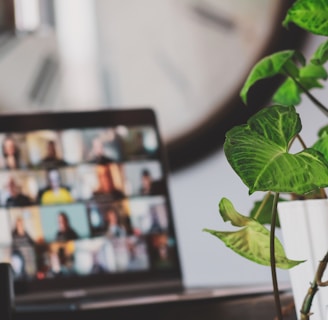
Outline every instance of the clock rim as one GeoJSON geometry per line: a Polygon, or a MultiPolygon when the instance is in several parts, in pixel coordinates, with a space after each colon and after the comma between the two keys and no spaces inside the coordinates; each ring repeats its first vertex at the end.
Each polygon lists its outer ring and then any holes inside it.
{"type": "MultiPolygon", "coordinates": [[[[168,162],[169,170],[173,172],[189,167],[193,165],[222,148],[225,137],[225,132],[234,126],[246,122],[249,117],[257,112],[262,107],[269,102],[269,98],[281,82],[281,79],[274,78],[263,81],[255,85],[256,95],[251,90],[248,97],[249,101],[247,108],[240,98],[239,93],[249,72],[239,79],[241,79],[232,92],[225,100],[216,106],[214,111],[209,114],[205,119],[183,134],[164,143],[167,151],[168,162]]],[[[290,26],[287,31],[282,25],[283,19],[294,0],[280,1],[280,2],[271,32],[266,42],[256,58],[256,62],[267,55],[279,50],[292,49],[300,49],[304,43],[305,35],[304,31],[294,25],[290,26]]]]}

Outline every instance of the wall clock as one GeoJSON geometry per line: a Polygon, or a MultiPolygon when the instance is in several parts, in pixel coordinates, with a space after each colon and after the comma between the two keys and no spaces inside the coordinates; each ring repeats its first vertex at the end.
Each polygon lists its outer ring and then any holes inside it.
{"type": "MultiPolygon", "coordinates": [[[[100,37],[102,45],[103,68],[107,73],[113,88],[108,88],[108,96],[114,96],[109,105],[137,106],[148,105],[154,107],[158,116],[161,132],[168,149],[171,169],[176,169],[191,163],[209,150],[222,144],[224,133],[232,124],[244,120],[256,107],[251,111],[242,106],[238,97],[239,90],[250,69],[259,58],[280,46],[286,44],[286,35],[280,26],[287,8],[291,5],[291,1],[281,0],[141,0],[138,1],[103,0],[97,2],[97,10],[100,20],[100,37]]],[[[263,97],[257,96],[258,100],[262,103],[269,93],[266,87],[263,97]]],[[[288,47],[294,46],[296,42],[289,39],[288,47]]],[[[295,35],[291,31],[289,35],[295,40],[295,35]]]]}
{"type": "Polygon", "coordinates": [[[167,147],[169,166],[172,170],[182,168],[222,145],[224,134],[232,125],[243,121],[266,101],[273,86],[271,82],[269,86],[265,85],[254,98],[254,105],[249,108],[243,106],[239,98],[239,91],[250,69],[259,58],[277,49],[294,47],[300,43],[294,31],[283,30],[281,22],[292,2],[287,0],[96,0],[91,2],[72,1],[69,5],[64,1],[53,1],[53,9],[56,24],[53,33],[37,33],[19,38],[12,52],[0,61],[0,104],[11,110],[22,107],[61,109],[100,107],[152,107],[156,111],[163,140],[167,147]]]}

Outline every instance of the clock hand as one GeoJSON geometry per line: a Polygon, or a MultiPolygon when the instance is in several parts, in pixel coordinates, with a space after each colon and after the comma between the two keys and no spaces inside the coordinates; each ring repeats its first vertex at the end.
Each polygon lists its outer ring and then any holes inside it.
{"type": "Polygon", "coordinates": [[[209,6],[204,4],[198,3],[200,4],[196,4],[192,5],[192,9],[195,14],[200,18],[207,21],[208,22],[214,26],[216,26],[221,29],[229,30],[233,30],[236,26],[233,20],[230,19],[220,14],[215,10],[209,6]]]}
{"type": "Polygon", "coordinates": [[[180,93],[184,93],[187,94],[187,93],[190,89],[190,84],[188,79],[187,78],[176,65],[177,64],[173,62],[165,52],[159,50],[155,50],[155,52],[154,57],[158,64],[169,78],[170,80],[174,82],[176,87],[178,88],[180,93]]]}

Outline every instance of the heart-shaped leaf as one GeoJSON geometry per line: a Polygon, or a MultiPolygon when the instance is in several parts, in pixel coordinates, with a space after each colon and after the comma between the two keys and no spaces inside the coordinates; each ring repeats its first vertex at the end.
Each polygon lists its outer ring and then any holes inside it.
{"type": "Polygon", "coordinates": [[[306,30],[315,34],[328,36],[328,2],[325,0],[297,0],[293,5],[288,11],[285,20],[283,21],[283,25],[286,26],[291,22],[306,30]]]}
{"type": "Polygon", "coordinates": [[[247,101],[247,96],[248,92],[253,85],[258,81],[267,78],[275,76],[275,75],[285,73],[283,68],[287,66],[291,70],[293,69],[290,63],[295,55],[295,51],[291,50],[285,50],[287,51],[282,51],[271,55],[264,58],[257,63],[252,69],[240,93],[240,95],[244,103],[248,102],[247,101]]]}
{"type": "Polygon", "coordinates": [[[292,140],[301,131],[301,123],[298,115],[293,107],[276,105],[262,110],[249,119],[246,125],[237,126],[227,132],[224,148],[227,159],[232,167],[249,189],[250,194],[257,191],[292,192],[298,194],[303,194],[315,189],[328,186],[328,163],[320,152],[310,148],[296,154],[291,154],[287,151],[292,140]]]}
{"type": "MultiPolygon", "coordinates": [[[[232,225],[242,228],[240,230],[228,232],[226,231],[219,231],[207,229],[203,230],[217,237],[224,242],[226,246],[230,248],[235,252],[248,259],[259,264],[269,266],[270,264],[270,232],[262,225],[253,219],[242,215],[236,211],[231,202],[228,199],[224,198],[220,201],[219,207],[220,213],[224,221],[230,221],[232,225]]],[[[274,242],[275,248],[275,259],[277,268],[287,269],[291,268],[303,262],[304,261],[299,261],[289,260],[286,256],[282,245],[278,238],[275,238],[274,242]]]]}

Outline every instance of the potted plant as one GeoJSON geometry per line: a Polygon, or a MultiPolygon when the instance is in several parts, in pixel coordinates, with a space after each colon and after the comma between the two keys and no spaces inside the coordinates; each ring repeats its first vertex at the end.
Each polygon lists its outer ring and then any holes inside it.
{"type": "MultiPolygon", "coordinates": [[[[320,129],[318,141],[311,147],[307,147],[300,135],[302,126],[300,117],[295,108],[301,101],[301,95],[305,94],[324,115],[328,116],[328,109],[311,94],[312,89],[322,87],[321,81],[327,79],[328,74],[324,66],[328,59],[328,41],[324,41],[315,51],[308,62],[301,53],[294,50],[288,50],[277,52],[259,61],[251,71],[241,91],[241,96],[246,104],[248,93],[258,81],[281,74],[285,79],[275,92],[272,98],[274,105],[265,107],[250,118],[246,124],[234,127],[227,132],[224,147],[226,158],[234,170],[249,189],[250,194],[259,191],[266,192],[263,200],[257,203],[249,216],[239,214],[228,198],[222,198],[219,204],[219,211],[224,221],[229,222],[236,228],[232,231],[220,231],[209,229],[204,230],[220,239],[230,248],[240,255],[257,263],[270,266],[272,273],[272,279],[278,319],[283,319],[276,273],[276,268],[302,270],[301,266],[306,264],[310,258],[290,258],[281,242],[274,234],[280,220],[282,227],[289,226],[295,230],[283,230],[284,243],[286,247],[288,235],[296,242],[296,246],[306,253],[314,249],[304,247],[313,240],[311,235],[303,235],[300,228],[295,235],[296,224],[301,218],[300,200],[306,205],[305,211],[309,211],[310,203],[324,203],[323,216],[328,216],[328,205],[324,188],[328,187],[328,127],[320,129]],[[287,207],[287,215],[283,210],[287,203],[297,204],[296,216],[286,218],[291,209],[287,207]],[[293,201],[284,201],[283,196],[290,195],[288,199],[293,201]],[[304,244],[300,244],[300,238],[304,239],[304,244]]],[[[282,24],[287,27],[291,22],[312,34],[328,36],[328,0],[296,0],[289,9],[282,24]]],[[[302,303],[295,300],[299,319],[310,319],[312,305],[315,301],[319,287],[327,284],[321,280],[328,261],[328,240],[319,237],[320,258],[314,257],[316,266],[309,269],[313,273],[309,279],[303,274],[307,289],[303,293],[302,303]]],[[[322,229],[324,234],[328,224],[324,226],[325,221],[315,215],[310,215],[302,226],[311,227],[316,234],[322,229]],[[318,220],[321,227],[317,227],[311,222],[318,220]]],[[[323,319],[325,310],[315,310],[315,319],[323,319]]],[[[292,253],[293,246],[289,248],[292,253]]],[[[323,305],[328,305],[328,300],[323,305]]],[[[315,207],[316,213],[319,207],[315,207]]]]}

